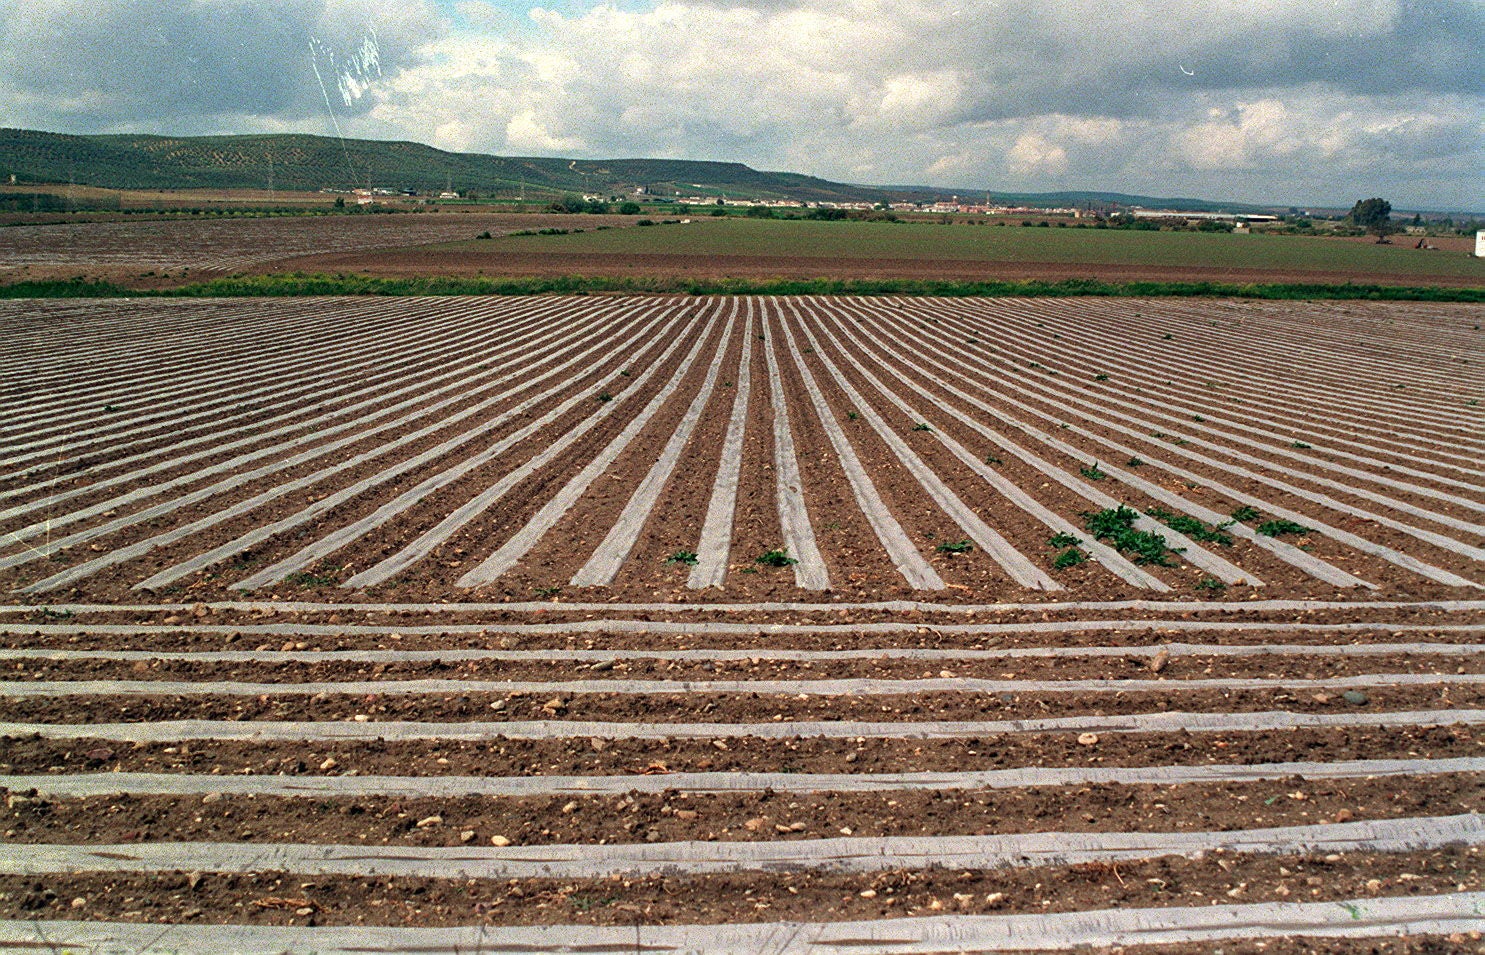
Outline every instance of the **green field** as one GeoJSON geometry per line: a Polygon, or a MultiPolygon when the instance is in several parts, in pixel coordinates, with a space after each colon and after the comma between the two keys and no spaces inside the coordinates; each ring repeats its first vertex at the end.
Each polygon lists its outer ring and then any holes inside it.
{"type": "MultiPolygon", "coordinates": [[[[922,223],[834,222],[693,218],[691,224],[581,232],[555,236],[516,236],[495,240],[498,247],[557,253],[672,254],[715,256],[765,256],[803,258],[937,260],[1256,269],[1473,278],[1485,285],[1485,262],[1462,252],[1416,250],[1401,236],[1391,245],[1308,236],[1108,230],[1094,229],[945,225],[922,223]]],[[[462,243],[444,248],[492,248],[488,242],[462,243]]],[[[582,220],[574,216],[573,228],[582,228],[582,220]]]]}

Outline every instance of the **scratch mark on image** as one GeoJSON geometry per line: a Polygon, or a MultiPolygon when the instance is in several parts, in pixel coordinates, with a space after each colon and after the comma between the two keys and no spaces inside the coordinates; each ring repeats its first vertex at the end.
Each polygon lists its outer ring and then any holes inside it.
{"type": "Polygon", "coordinates": [[[373,88],[373,81],[382,77],[380,47],[375,28],[368,28],[356,49],[348,54],[338,54],[334,47],[311,34],[309,41],[311,64],[337,137],[340,141],[347,168],[354,180],[355,172],[326,79],[326,73],[333,79],[343,108],[350,109],[373,88]]]}

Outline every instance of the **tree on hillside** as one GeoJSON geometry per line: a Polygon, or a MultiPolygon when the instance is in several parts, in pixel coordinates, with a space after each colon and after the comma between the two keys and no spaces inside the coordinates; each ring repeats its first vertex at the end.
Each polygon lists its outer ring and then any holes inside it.
{"type": "Polygon", "coordinates": [[[1379,242],[1385,242],[1390,230],[1390,219],[1391,205],[1387,200],[1380,198],[1369,198],[1356,202],[1348,217],[1353,224],[1377,236],[1379,242]]]}

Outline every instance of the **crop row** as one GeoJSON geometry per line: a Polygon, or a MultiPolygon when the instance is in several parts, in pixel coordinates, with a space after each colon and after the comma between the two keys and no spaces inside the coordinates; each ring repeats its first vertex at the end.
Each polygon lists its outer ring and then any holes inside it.
{"type": "MultiPolygon", "coordinates": [[[[1225,306],[1238,314],[1214,332],[1200,305],[1117,301],[1090,308],[1056,301],[546,299],[256,303],[220,323],[177,320],[168,306],[159,344],[140,342],[150,315],[99,316],[96,364],[82,369],[38,353],[28,356],[43,390],[15,401],[0,478],[0,523],[9,545],[0,566],[28,594],[80,587],[215,591],[314,586],[532,590],[717,588],[746,597],[775,590],[786,577],[805,590],[850,590],[850,582],[929,592],[956,587],[987,596],[1082,587],[1099,594],[1240,588],[1478,588],[1484,552],[1479,428],[1467,374],[1427,379],[1400,365],[1368,367],[1368,338],[1358,332],[1349,370],[1366,369],[1364,388],[1342,378],[1347,365],[1308,359],[1306,340],[1323,339],[1331,318],[1312,314],[1285,357],[1307,368],[1266,371],[1235,349],[1278,340],[1268,306],[1225,306]],[[1200,341],[1171,355],[1164,341],[1200,341]]],[[[1461,348],[1455,315],[1440,309],[1434,355],[1419,347],[1419,369],[1461,348]]]]}

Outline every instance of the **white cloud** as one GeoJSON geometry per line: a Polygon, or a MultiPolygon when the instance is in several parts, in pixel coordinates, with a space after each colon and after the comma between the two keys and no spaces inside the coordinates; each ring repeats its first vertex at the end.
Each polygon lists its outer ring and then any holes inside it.
{"type": "Polygon", "coordinates": [[[556,152],[581,152],[584,146],[580,139],[555,136],[542,126],[534,110],[527,110],[512,117],[505,129],[505,140],[514,152],[525,154],[550,154],[556,152]]]}
{"type": "Polygon", "coordinates": [[[1008,168],[1012,174],[1019,177],[1060,176],[1068,170],[1068,155],[1065,148],[1050,141],[1039,133],[1029,132],[1019,136],[1008,152],[1006,158],[1008,168]]]}

